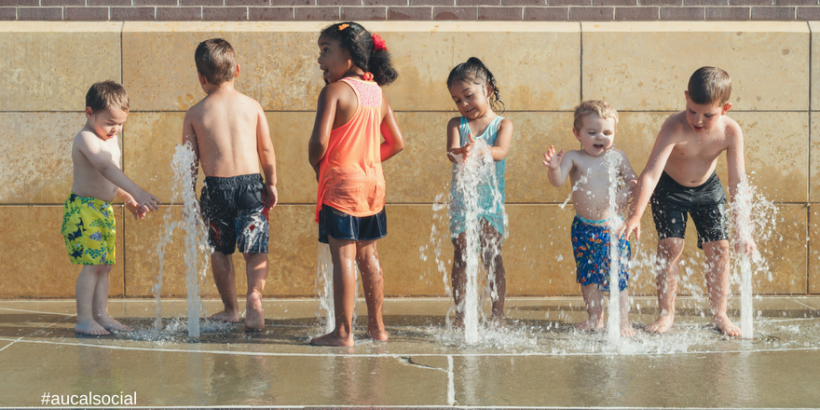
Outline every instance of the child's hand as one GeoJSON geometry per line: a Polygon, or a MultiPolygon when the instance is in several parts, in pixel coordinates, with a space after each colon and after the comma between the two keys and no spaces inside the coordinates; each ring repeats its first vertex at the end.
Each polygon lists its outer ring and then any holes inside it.
{"type": "Polygon", "coordinates": [[[563,149],[556,154],[554,147],[551,145],[549,150],[544,155],[545,160],[543,161],[544,165],[553,170],[557,170],[560,166],[565,152],[563,149]]]}
{"type": "Polygon", "coordinates": [[[162,202],[158,198],[144,190],[140,189],[140,192],[133,196],[133,198],[136,203],[138,207],[142,208],[142,212],[155,211],[159,211],[158,205],[162,202]]]}
{"type": "Polygon", "coordinates": [[[640,218],[633,215],[628,218],[621,227],[616,234],[616,238],[623,238],[629,240],[630,235],[635,231],[636,240],[640,241],[640,218]]]}
{"type": "Polygon", "coordinates": [[[147,212],[143,211],[134,198],[129,194],[123,190],[120,189],[118,193],[123,200],[126,209],[133,215],[134,219],[143,219],[147,212]]]}
{"type": "Polygon", "coordinates": [[[743,252],[747,257],[751,258],[755,258],[758,254],[758,250],[754,239],[750,238],[746,241],[742,241],[736,237],[734,243],[734,249],[737,254],[743,252]]]}
{"type": "Polygon", "coordinates": [[[277,205],[278,201],[278,193],[277,188],[273,185],[265,184],[263,192],[263,198],[265,202],[265,208],[269,210],[277,205]]]}

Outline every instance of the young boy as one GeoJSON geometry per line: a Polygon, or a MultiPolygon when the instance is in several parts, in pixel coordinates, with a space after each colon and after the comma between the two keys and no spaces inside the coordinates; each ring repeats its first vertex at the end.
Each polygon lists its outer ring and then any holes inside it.
{"type": "MultiPolygon", "coordinates": [[[[209,243],[214,249],[211,259],[215,282],[224,305],[224,310],[212,316],[212,319],[235,323],[239,322],[240,313],[238,307],[232,256],[237,245],[245,260],[248,287],[246,305],[245,330],[261,330],[265,325],[261,299],[268,271],[268,243],[269,235],[268,212],[277,202],[275,158],[265,114],[259,103],[235,90],[234,81],[241,71],[232,47],[226,40],[216,38],[201,42],[194,53],[200,86],[207,95],[187,112],[184,120],[182,144],[190,143],[206,177],[200,200],[203,217],[209,228],[209,243]],[[265,174],[264,183],[259,171],[259,161],[265,174]]],[[[198,163],[193,171],[196,176],[198,163]]]]}
{"type": "Polygon", "coordinates": [[[61,232],[65,240],[70,260],[74,264],[84,265],[76,283],[77,315],[76,334],[107,335],[109,330],[126,331],[131,329],[107,315],[107,300],[109,289],[109,275],[115,260],[116,229],[114,211],[110,203],[118,196],[123,199],[126,207],[136,218],[142,219],[148,211],[158,210],[159,200],[132,182],[120,169],[121,153],[117,136],[127,118],[129,107],[129,99],[123,86],[110,80],[92,85],[86,96],[86,124],[75,137],[72,147],[73,173],[73,183],[71,195],[65,203],[63,221],[61,232]]]}
{"type": "MultiPolygon", "coordinates": [[[[684,235],[689,212],[697,229],[698,247],[703,249],[706,257],[706,278],[710,303],[712,324],[729,336],[741,336],[741,330],[728,319],[727,304],[729,288],[729,248],[726,226],[726,195],[715,171],[718,155],[726,151],[730,193],[734,201],[741,178],[745,173],[742,132],[737,123],[725,114],[733,105],[728,102],[731,94],[731,79],[725,71],[716,67],[702,67],[691,76],[685,96],[687,110],[671,115],[660,130],[646,167],[640,176],[628,219],[619,232],[628,238],[633,232],[640,238],[640,219],[651,198],[652,212],[659,239],[657,255],[657,283],[659,308],[658,319],[645,329],[650,332],[663,333],[670,329],[674,321],[679,261],[684,247],[684,235]]],[[[748,241],[743,251],[751,255],[757,250],[754,242],[748,241]]]]}
{"type": "MultiPolygon", "coordinates": [[[[564,152],[563,148],[557,155],[553,146],[544,154],[550,182],[557,187],[561,187],[569,176],[573,187],[572,198],[576,213],[572,226],[573,253],[576,260],[576,275],[590,319],[575,325],[578,330],[596,330],[604,327],[603,303],[603,292],[609,291],[612,231],[621,221],[620,210],[626,207],[630,187],[634,186],[635,174],[624,152],[613,147],[619,113],[605,101],[584,101],[575,109],[573,131],[583,149],[564,152]],[[611,191],[617,196],[614,206],[611,202],[611,191]],[[623,181],[623,188],[613,187],[619,180],[623,181]]],[[[634,337],[635,331],[628,320],[629,302],[627,284],[631,249],[628,241],[622,237],[618,242],[621,337],[634,337]]]]}

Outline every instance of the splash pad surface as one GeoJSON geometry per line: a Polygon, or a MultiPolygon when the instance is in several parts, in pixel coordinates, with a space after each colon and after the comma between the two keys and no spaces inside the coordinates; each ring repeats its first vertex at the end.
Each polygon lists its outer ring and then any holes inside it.
{"type": "MultiPolygon", "coordinates": [[[[508,298],[509,329],[501,331],[482,330],[480,342],[470,346],[463,344],[463,334],[446,329],[444,313],[452,302],[447,299],[386,299],[385,322],[392,339],[387,344],[364,340],[364,302],[358,301],[357,343],[353,348],[322,348],[305,345],[308,339],[323,330],[316,316],[316,300],[266,300],[267,327],[263,332],[246,334],[241,327],[202,322],[200,339],[188,339],[185,300],[162,301],[166,325],[159,333],[153,330],[154,301],[144,300],[110,300],[110,314],[136,330],[98,338],[74,337],[75,301],[0,301],[0,407],[40,407],[43,394],[104,394],[137,393],[137,406],[259,406],[263,407],[368,406],[612,407],[741,408],[818,407],[820,397],[820,297],[766,297],[756,300],[756,339],[726,339],[708,325],[708,308],[681,297],[679,317],[671,333],[652,336],[641,329],[656,316],[654,298],[635,298],[633,320],[639,330],[637,337],[614,348],[603,333],[578,333],[571,326],[585,317],[581,298],[561,298],[508,298]]],[[[204,301],[205,313],[214,313],[221,307],[217,300],[204,301]]],[[[740,300],[730,299],[730,316],[739,315],[740,300]]]]}

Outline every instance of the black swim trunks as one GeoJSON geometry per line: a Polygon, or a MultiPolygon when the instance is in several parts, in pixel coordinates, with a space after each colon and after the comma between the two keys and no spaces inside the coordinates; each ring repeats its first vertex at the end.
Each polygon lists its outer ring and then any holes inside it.
{"type": "Polygon", "coordinates": [[[237,245],[241,253],[268,253],[269,230],[268,213],[263,197],[264,184],[260,174],[248,174],[231,177],[206,177],[202,191],[200,202],[204,220],[209,230],[209,244],[217,251],[226,254],[233,254],[237,245]]]}
{"type": "Polygon", "coordinates": [[[698,247],[702,249],[702,243],[728,239],[726,223],[726,206],[727,200],[725,192],[719,178],[715,172],[703,185],[696,187],[687,187],[679,184],[664,171],[651,198],[653,218],[660,240],[671,237],[678,238],[685,238],[688,212],[696,226],[698,237],[698,247]]]}

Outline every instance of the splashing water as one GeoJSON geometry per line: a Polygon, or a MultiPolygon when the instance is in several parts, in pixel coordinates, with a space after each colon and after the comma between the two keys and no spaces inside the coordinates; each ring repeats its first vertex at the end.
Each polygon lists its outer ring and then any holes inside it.
{"type": "Polygon", "coordinates": [[[619,173],[622,157],[612,150],[605,154],[605,163],[609,180],[608,187],[608,213],[610,217],[610,240],[609,255],[610,261],[609,284],[609,303],[607,323],[607,338],[610,343],[617,343],[620,339],[620,332],[621,314],[619,279],[621,258],[619,238],[615,234],[623,224],[619,211],[618,195],[620,186],[619,173]]]}
{"type": "MultiPolygon", "coordinates": [[[[502,197],[495,175],[495,162],[491,155],[490,146],[481,138],[474,143],[473,153],[463,163],[460,157],[453,168],[453,191],[458,195],[451,195],[450,218],[463,215],[465,227],[465,251],[461,257],[466,269],[466,283],[462,305],[456,307],[456,311],[462,313],[465,327],[465,343],[476,344],[479,338],[479,324],[482,312],[478,286],[480,265],[479,261],[480,253],[484,253],[483,257],[485,264],[495,260],[500,248],[497,243],[486,243],[485,249],[490,249],[490,252],[481,252],[481,214],[484,209],[481,202],[488,200],[484,196],[490,195],[491,209],[500,209],[503,216],[504,226],[508,225],[502,197]]],[[[494,282],[495,267],[488,269],[488,285],[494,282]]],[[[491,298],[495,301],[498,297],[495,291],[491,291],[491,298]]],[[[484,237],[486,241],[492,242],[492,239],[484,237]]]]}
{"type": "Polygon", "coordinates": [[[156,331],[162,330],[161,297],[162,281],[165,269],[164,257],[167,244],[171,242],[171,236],[176,228],[181,228],[185,233],[185,248],[184,259],[186,270],[186,275],[188,330],[189,337],[196,338],[200,337],[200,325],[199,320],[202,310],[202,305],[199,295],[199,278],[206,275],[208,267],[207,261],[211,251],[207,243],[207,230],[200,216],[199,206],[194,189],[196,177],[192,172],[197,157],[190,145],[181,146],[177,146],[171,165],[174,176],[174,184],[172,197],[170,203],[174,204],[181,194],[183,206],[181,220],[174,220],[172,215],[173,209],[169,207],[164,216],[164,228],[161,232],[157,246],[157,253],[160,265],[156,283],[152,289],[154,293],[157,303],[155,310],[157,316],[154,323],[154,327],[156,331]]]}
{"type": "Polygon", "coordinates": [[[776,234],[776,219],[777,209],[772,202],[768,201],[757,191],[756,187],[750,184],[744,174],[737,188],[737,192],[731,207],[735,230],[738,251],[735,260],[735,277],[739,276],[741,292],[741,322],[742,338],[747,339],[753,338],[754,332],[753,327],[754,317],[752,277],[759,273],[765,272],[769,275],[768,279],[772,281],[771,272],[766,261],[757,250],[750,256],[745,251],[746,245],[755,240],[754,236],[757,236],[757,240],[768,240],[772,234],[776,234]]]}

